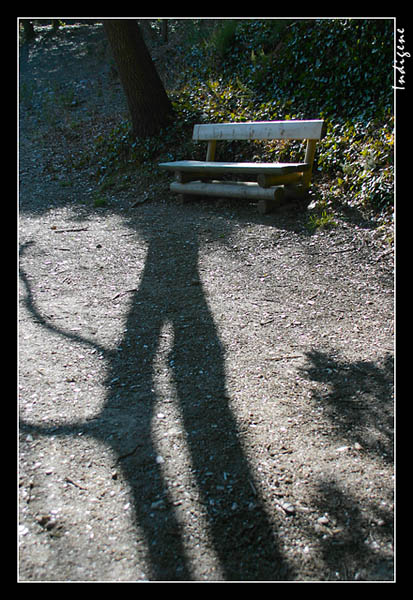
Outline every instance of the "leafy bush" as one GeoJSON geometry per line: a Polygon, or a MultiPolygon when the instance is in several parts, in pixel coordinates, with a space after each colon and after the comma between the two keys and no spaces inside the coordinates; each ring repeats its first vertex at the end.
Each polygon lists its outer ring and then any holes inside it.
{"type": "Polygon", "coordinates": [[[318,164],[322,172],[332,177],[332,184],[329,190],[329,199],[345,197],[348,205],[372,209],[378,212],[387,212],[393,208],[394,156],[394,116],[388,115],[386,121],[379,123],[373,120],[366,123],[359,121],[348,121],[343,124],[334,124],[328,121],[327,132],[320,145],[318,159],[318,164]]]}
{"type": "MultiPolygon", "coordinates": [[[[157,170],[157,162],[190,158],[204,159],[205,145],[191,142],[193,123],[236,121],[324,118],[327,132],[317,147],[314,179],[325,182],[316,188],[321,207],[339,201],[363,209],[385,212],[392,210],[394,169],[393,162],[394,139],[393,100],[393,19],[245,20],[209,22],[201,36],[188,35],[187,45],[181,47],[182,59],[186,65],[179,77],[179,88],[169,93],[175,112],[175,121],[153,138],[131,139],[127,121],[122,121],[106,137],[98,136],[88,157],[89,163],[95,165],[97,177],[101,177],[128,166],[157,170]]],[[[217,148],[217,158],[230,160],[297,161],[303,158],[302,142],[266,141],[250,144],[243,142],[221,142],[217,148]]]]}
{"type": "MultiPolygon", "coordinates": [[[[393,157],[394,144],[393,95],[393,72],[392,68],[394,31],[392,19],[318,19],[314,20],[238,20],[231,36],[226,39],[227,51],[218,68],[212,60],[210,70],[202,70],[202,79],[198,72],[190,85],[197,95],[194,102],[206,121],[232,121],[322,118],[326,121],[326,135],[318,146],[317,155],[320,170],[315,176],[329,177],[329,185],[321,188],[321,203],[340,200],[350,205],[379,212],[387,212],[392,209],[394,172],[393,157]]],[[[295,142],[263,142],[254,146],[255,159],[292,161],[302,159],[302,145],[295,142]]],[[[223,149],[227,158],[242,158],[239,144],[228,144],[223,149]]]]}
{"type": "Polygon", "coordinates": [[[317,229],[330,229],[338,225],[337,224],[334,219],[332,215],[328,213],[325,209],[322,209],[319,215],[315,214],[311,214],[308,222],[307,227],[311,232],[317,229]]]}
{"type": "Polygon", "coordinates": [[[228,52],[231,48],[235,38],[235,33],[237,26],[237,21],[233,20],[223,20],[225,21],[220,21],[214,29],[209,40],[209,45],[215,55],[222,59],[228,52]]]}
{"type": "Polygon", "coordinates": [[[347,117],[377,117],[378,113],[392,107],[393,92],[392,88],[393,74],[391,67],[393,56],[393,21],[376,19],[346,20],[330,20],[298,21],[291,25],[287,44],[281,58],[277,63],[278,69],[277,86],[282,94],[287,94],[293,102],[297,102],[310,111],[322,111],[328,115],[347,117]]]}
{"type": "Polygon", "coordinates": [[[233,46],[222,67],[224,72],[236,72],[264,101],[289,99],[293,103],[295,110],[317,115],[321,111],[327,115],[376,117],[378,111],[392,108],[393,90],[393,71],[391,67],[393,58],[393,19],[317,19],[296,21],[276,20],[239,21],[233,40],[233,46]]]}

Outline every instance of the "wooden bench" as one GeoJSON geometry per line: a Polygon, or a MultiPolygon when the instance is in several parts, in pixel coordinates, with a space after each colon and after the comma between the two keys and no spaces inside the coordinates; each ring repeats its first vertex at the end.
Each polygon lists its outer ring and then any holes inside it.
{"type": "Polygon", "coordinates": [[[160,163],[159,167],[175,173],[175,181],[170,184],[171,191],[183,194],[243,198],[258,200],[258,211],[263,214],[269,212],[289,198],[304,198],[310,186],[316,143],[321,138],[323,120],[290,121],[271,121],[213,124],[199,124],[194,126],[193,140],[208,142],[206,161],[191,160],[160,163]],[[282,140],[306,140],[306,149],[303,163],[215,162],[216,143],[220,140],[282,140]],[[243,181],[223,181],[218,178],[229,175],[238,176],[243,181]]]}

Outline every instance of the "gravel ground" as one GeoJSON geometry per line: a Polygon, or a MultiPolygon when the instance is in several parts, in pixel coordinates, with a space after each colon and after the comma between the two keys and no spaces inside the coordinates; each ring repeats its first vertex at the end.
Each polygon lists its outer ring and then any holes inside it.
{"type": "Polygon", "coordinates": [[[308,214],[294,210],[260,216],[252,204],[219,200],[198,200],[182,206],[168,191],[166,178],[156,183],[140,172],[129,174],[128,186],[115,185],[107,194],[106,206],[94,207],[96,184],[87,168],[70,169],[68,160],[106,127],[124,106],[120,85],[112,81],[101,27],[71,26],[53,37],[46,27],[39,29],[37,41],[20,52],[20,114],[19,327],[19,578],[20,582],[247,581],[394,581],[393,566],[393,258],[370,222],[338,215],[336,228],[308,232],[308,214]]]}

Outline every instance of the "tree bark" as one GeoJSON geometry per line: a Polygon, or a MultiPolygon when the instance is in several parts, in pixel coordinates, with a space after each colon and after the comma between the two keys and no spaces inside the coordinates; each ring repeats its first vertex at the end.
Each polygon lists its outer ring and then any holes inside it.
{"type": "Polygon", "coordinates": [[[132,132],[135,137],[143,137],[156,135],[162,127],[166,125],[170,119],[173,111],[172,106],[143,39],[139,26],[135,20],[103,20],[104,26],[119,73],[120,79],[125,93],[132,122],[132,132]]]}
{"type": "Polygon", "coordinates": [[[24,38],[26,43],[32,41],[35,37],[33,22],[29,20],[23,18],[22,22],[24,31],[24,38]]]}

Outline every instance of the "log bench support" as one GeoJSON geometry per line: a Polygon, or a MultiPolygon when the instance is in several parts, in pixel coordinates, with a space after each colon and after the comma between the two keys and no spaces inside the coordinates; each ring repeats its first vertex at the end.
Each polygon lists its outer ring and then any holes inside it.
{"type": "Polygon", "coordinates": [[[175,181],[171,183],[170,190],[176,193],[203,196],[242,198],[257,201],[258,209],[261,214],[270,212],[291,198],[304,199],[310,186],[317,139],[321,138],[322,121],[273,121],[195,125],[193,139],[199,141],[208,141],[206,161],[180,161],[160,163],[160,168],[172,171],[175,175],[175,181]],[[242,140],[264,139],[296,139],[307,140],[304,163],[260,163],[220,162],[214,161],[217,140],[242,140]],[[243,181],[223,181],[218,178],[230,175],[237,176],[243,181]]]}

